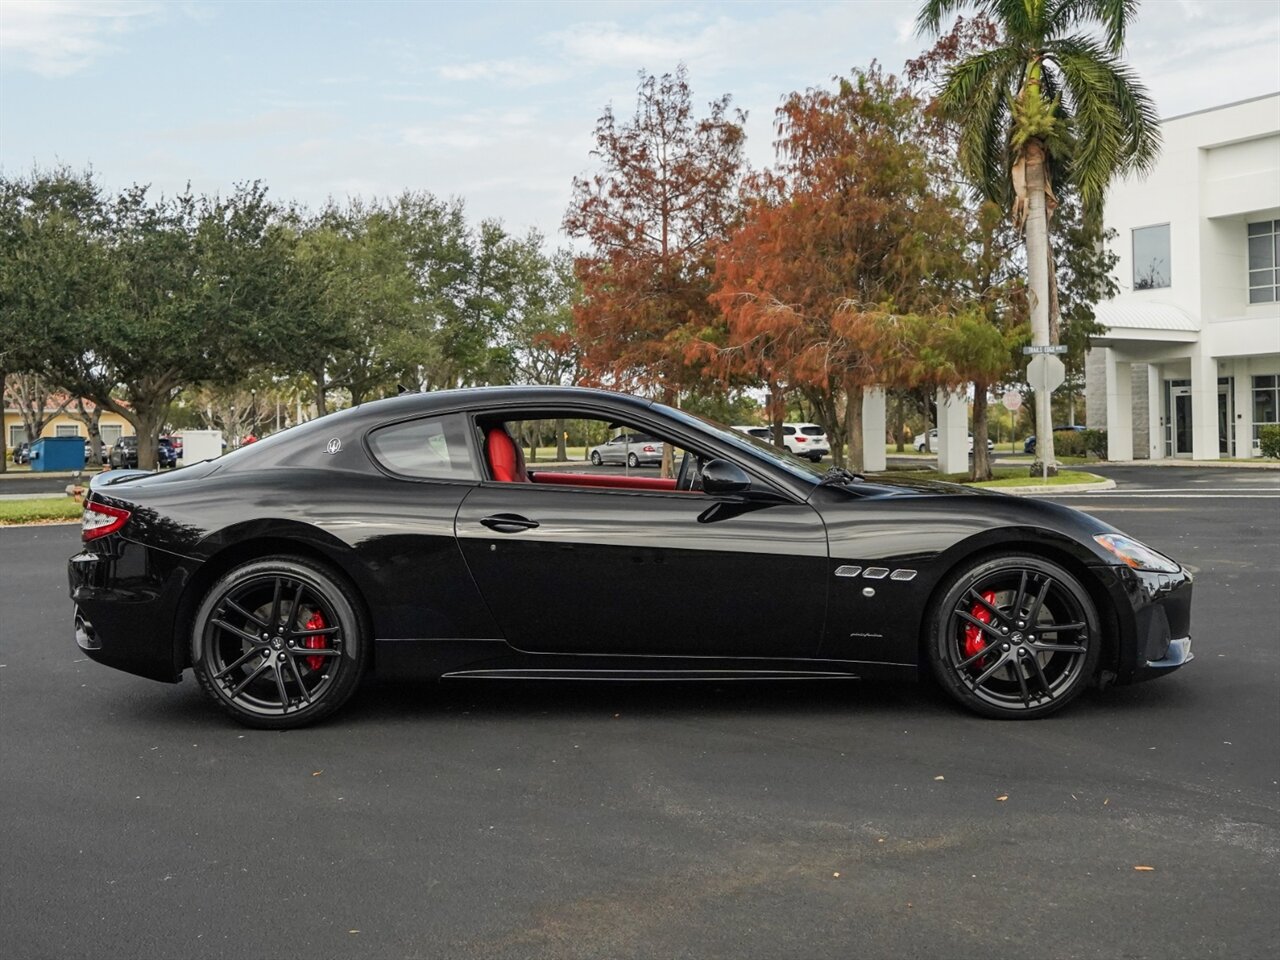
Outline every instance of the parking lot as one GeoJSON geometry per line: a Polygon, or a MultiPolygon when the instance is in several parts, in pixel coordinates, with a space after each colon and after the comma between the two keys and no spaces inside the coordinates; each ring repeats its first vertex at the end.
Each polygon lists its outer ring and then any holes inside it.
{"type": "MultiPolygon", "coordinates": [[[[926,687],[858,683],[546,685],[477,681],[438,685],[369,684],[335,720],[303,731],[273,734],[236,727],[203,701],[190,678],[175,687],[137,679],[87,661],[72,641],[64,562],[79,542],[76,526],[0,529],[0,794],[0,925],[8,957],[280,957],[975,957],[1264,957],[1280,949],[1280,474],[1271,470],[1099,467],[1119,485],[1115,491],[1054,498],[1098,515],[1195,569],[1195,663],[1159,682],[1089,694],[1065,712],[1038,723],[992,722],[963,714],[926,687]]],[[[631,600],[622,581],[616,597],[582,597],[565,618],[592,617],[631,600]]]]}

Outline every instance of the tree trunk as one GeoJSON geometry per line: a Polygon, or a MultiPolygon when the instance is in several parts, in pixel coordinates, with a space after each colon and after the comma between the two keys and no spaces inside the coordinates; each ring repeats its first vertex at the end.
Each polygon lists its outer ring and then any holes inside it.
{"type": "Polygon", "coordinates": [[[4,399],[5,393],[5,384],[7,377],[7,371],[0,367],[0,474],[7,472],[8,455],[7,446],[8,437],[3,414],[5,403],[4,399]]]}
{"type": "Polygon", "coordinates": [[[904,400],[903,395],[899,392],[896,396],[894,423],[894,430],[895,452],[899,453],[903,453],[905,449],[905,442],[904,433],[905,423],[904,400]]]}
{"type": "Polygon", "coordinates": [[[988,396],[989,384],[975,380],[974,386],[972,479],[976,481],[992,479],[992,469],[987,445],[988,427],[988,396]]]}
{"type": "MultiPolygon", "coordinates": [[[[1031,314],[1032,345],[1047,346],[1050,342],[1049,316],[1050,312],[1050,297],[1048,231],[1046,204],[1045,156],[1042,144],[1037,140],[1031,140],[1026,144],[1025,153],[1027,192],[1027,214],[1025,229],[1031,314]]],[[[1051,398],[1046,396],[1037,406],[1036,456],[1039,463],[1048,464],[1048,474],[1056,473],[1051,417],[1051,398]]]]}
{"type": "Polygon", "coordinates": [[[773,444],[778,447],[785,447],[783,429],[786,413],[785,392],[776,384],[770,384],[767,402],[767,408],[773,444]]]}
{"type": "Polygon", "coordinates": [[[317,417],[321,417],[327,415],[326,394],[326,385],[324,372],[320,371],[315,382],[315,400],[317,413],[317,417]]]}
{"type": "Polygon", "coordinates": [[[856,473],[864,470],[865,460],[863,421],[863,401],[865,389],[862,385],[846,384],[846,408],[845,423],[848,453],[846,460],[847,467],[856,473]]]}
{"type": "Polygon", "coordinates": [[[101,407],[95,403],[92,411],[87,410],[83,397],[76,397],[76,404],[77,412],[71,415],[85,424],[89,436],[90,448],[90,455],[86,464],[96,467],[102,467],[100,422],[101,414],[101,407]]]}
{"type": "Polygon", "coordinates": [[[168,404],[167,400],[156,402],[140,402],[135,400],[134,413],[128,418],[135,428],[137,434],[138,470],[155,470],[157,465],[157,449],[161,423],[168,404]]]}
{"type": "Polygon", "coordinates": [[[562,418],[555,421],[556,441],[556,460],[563,463],[567,461],[566,438],[565,433],[566,421],[562,418]]]}
{"type": "MultiPolygon", "coordinates": [[[[669,479],[675,477],[674,466],[674,450],[672,444],[664,442],[659,475],[663,478],[669,479]]],[[[666,405],[678,407],[678,392],[667,387],[663,393],[663,401],[666,405]]]]}

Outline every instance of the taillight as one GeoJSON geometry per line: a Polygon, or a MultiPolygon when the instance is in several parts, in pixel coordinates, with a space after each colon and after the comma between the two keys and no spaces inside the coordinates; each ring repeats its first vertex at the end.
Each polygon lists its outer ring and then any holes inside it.
{"type": "Polygon", "coordinates": [[[802,443],[807,442],[808,437],[798,435],[794,438],[797,443],[802,443]]]}
{"type": "Polygon", "coordinates": [[[651,445],[646,445],[642,451],[651,453],[656,452],[656,448],[651,445]]]}
{"type": "Polygon", "coordinates": [[[108,535],[121,529],[130,518],[131,511],[91,501],[85,503],[82,519],[82,541],[87,542],[108,535]]]}

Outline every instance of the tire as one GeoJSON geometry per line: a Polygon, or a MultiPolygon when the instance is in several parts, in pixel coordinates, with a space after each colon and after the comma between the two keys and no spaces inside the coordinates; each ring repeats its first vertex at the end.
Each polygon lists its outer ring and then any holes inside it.
{"type": "Polygon", "coordinates": [[[277,556],[251,562],[231,570],[210,587],[197,613],[191,638],[193,670],[205,694],[231,717],[246,726],[268,729],[296,728],[318,721],[339,709],[355,691],[368,662],[370,642],[357,593],[339,574],[317,563],[298,557],[277,556]]]}
{"type": "Polygon", "coordinates": [[[1102,639],[1096,607],[1080,582],[1063,567],[1034,555],[1013,553],[990,557],[963,568],[947,582],[928,618],[927,656],[932,672],[944,690],[961,705],[980,715],[1001,719],[1031,719],[1046,716],[1066,706],[1090,684],[1099,660],[1102,639]]]}
{"type": "Polygon", "coordinates": [[[627,457],[627,465],[631,468],[635,468],[639,466],[640,462],[638,456],[634,453],[629,453],[627,457]]]}
{"type": "Polygon", "coordinates": [[[592,464],[598,466],[602,464],[602,457],[598,450],[594,450],[591,452],[590,459],[592,464]]]}

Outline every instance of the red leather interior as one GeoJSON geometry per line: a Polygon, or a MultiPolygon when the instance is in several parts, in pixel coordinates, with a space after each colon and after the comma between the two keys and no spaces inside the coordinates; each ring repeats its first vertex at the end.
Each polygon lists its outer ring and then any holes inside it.
{"type": "Polygon", "coordinates": [[[537,470],[531,478],[532,482],[540,484],[567,485],[587,487],[599,487],[624,489],[675,491],[677,481],[673,478],[642,477],[619,475],[554,472],[537,470]]]}
{"type": "Polygon", "coordinates": [[[486,454],[494,479],[503,482],[530,482],[521,448],[511,437],[503,426],[495,426],[488,429],[486,436],[486,454]]]}

